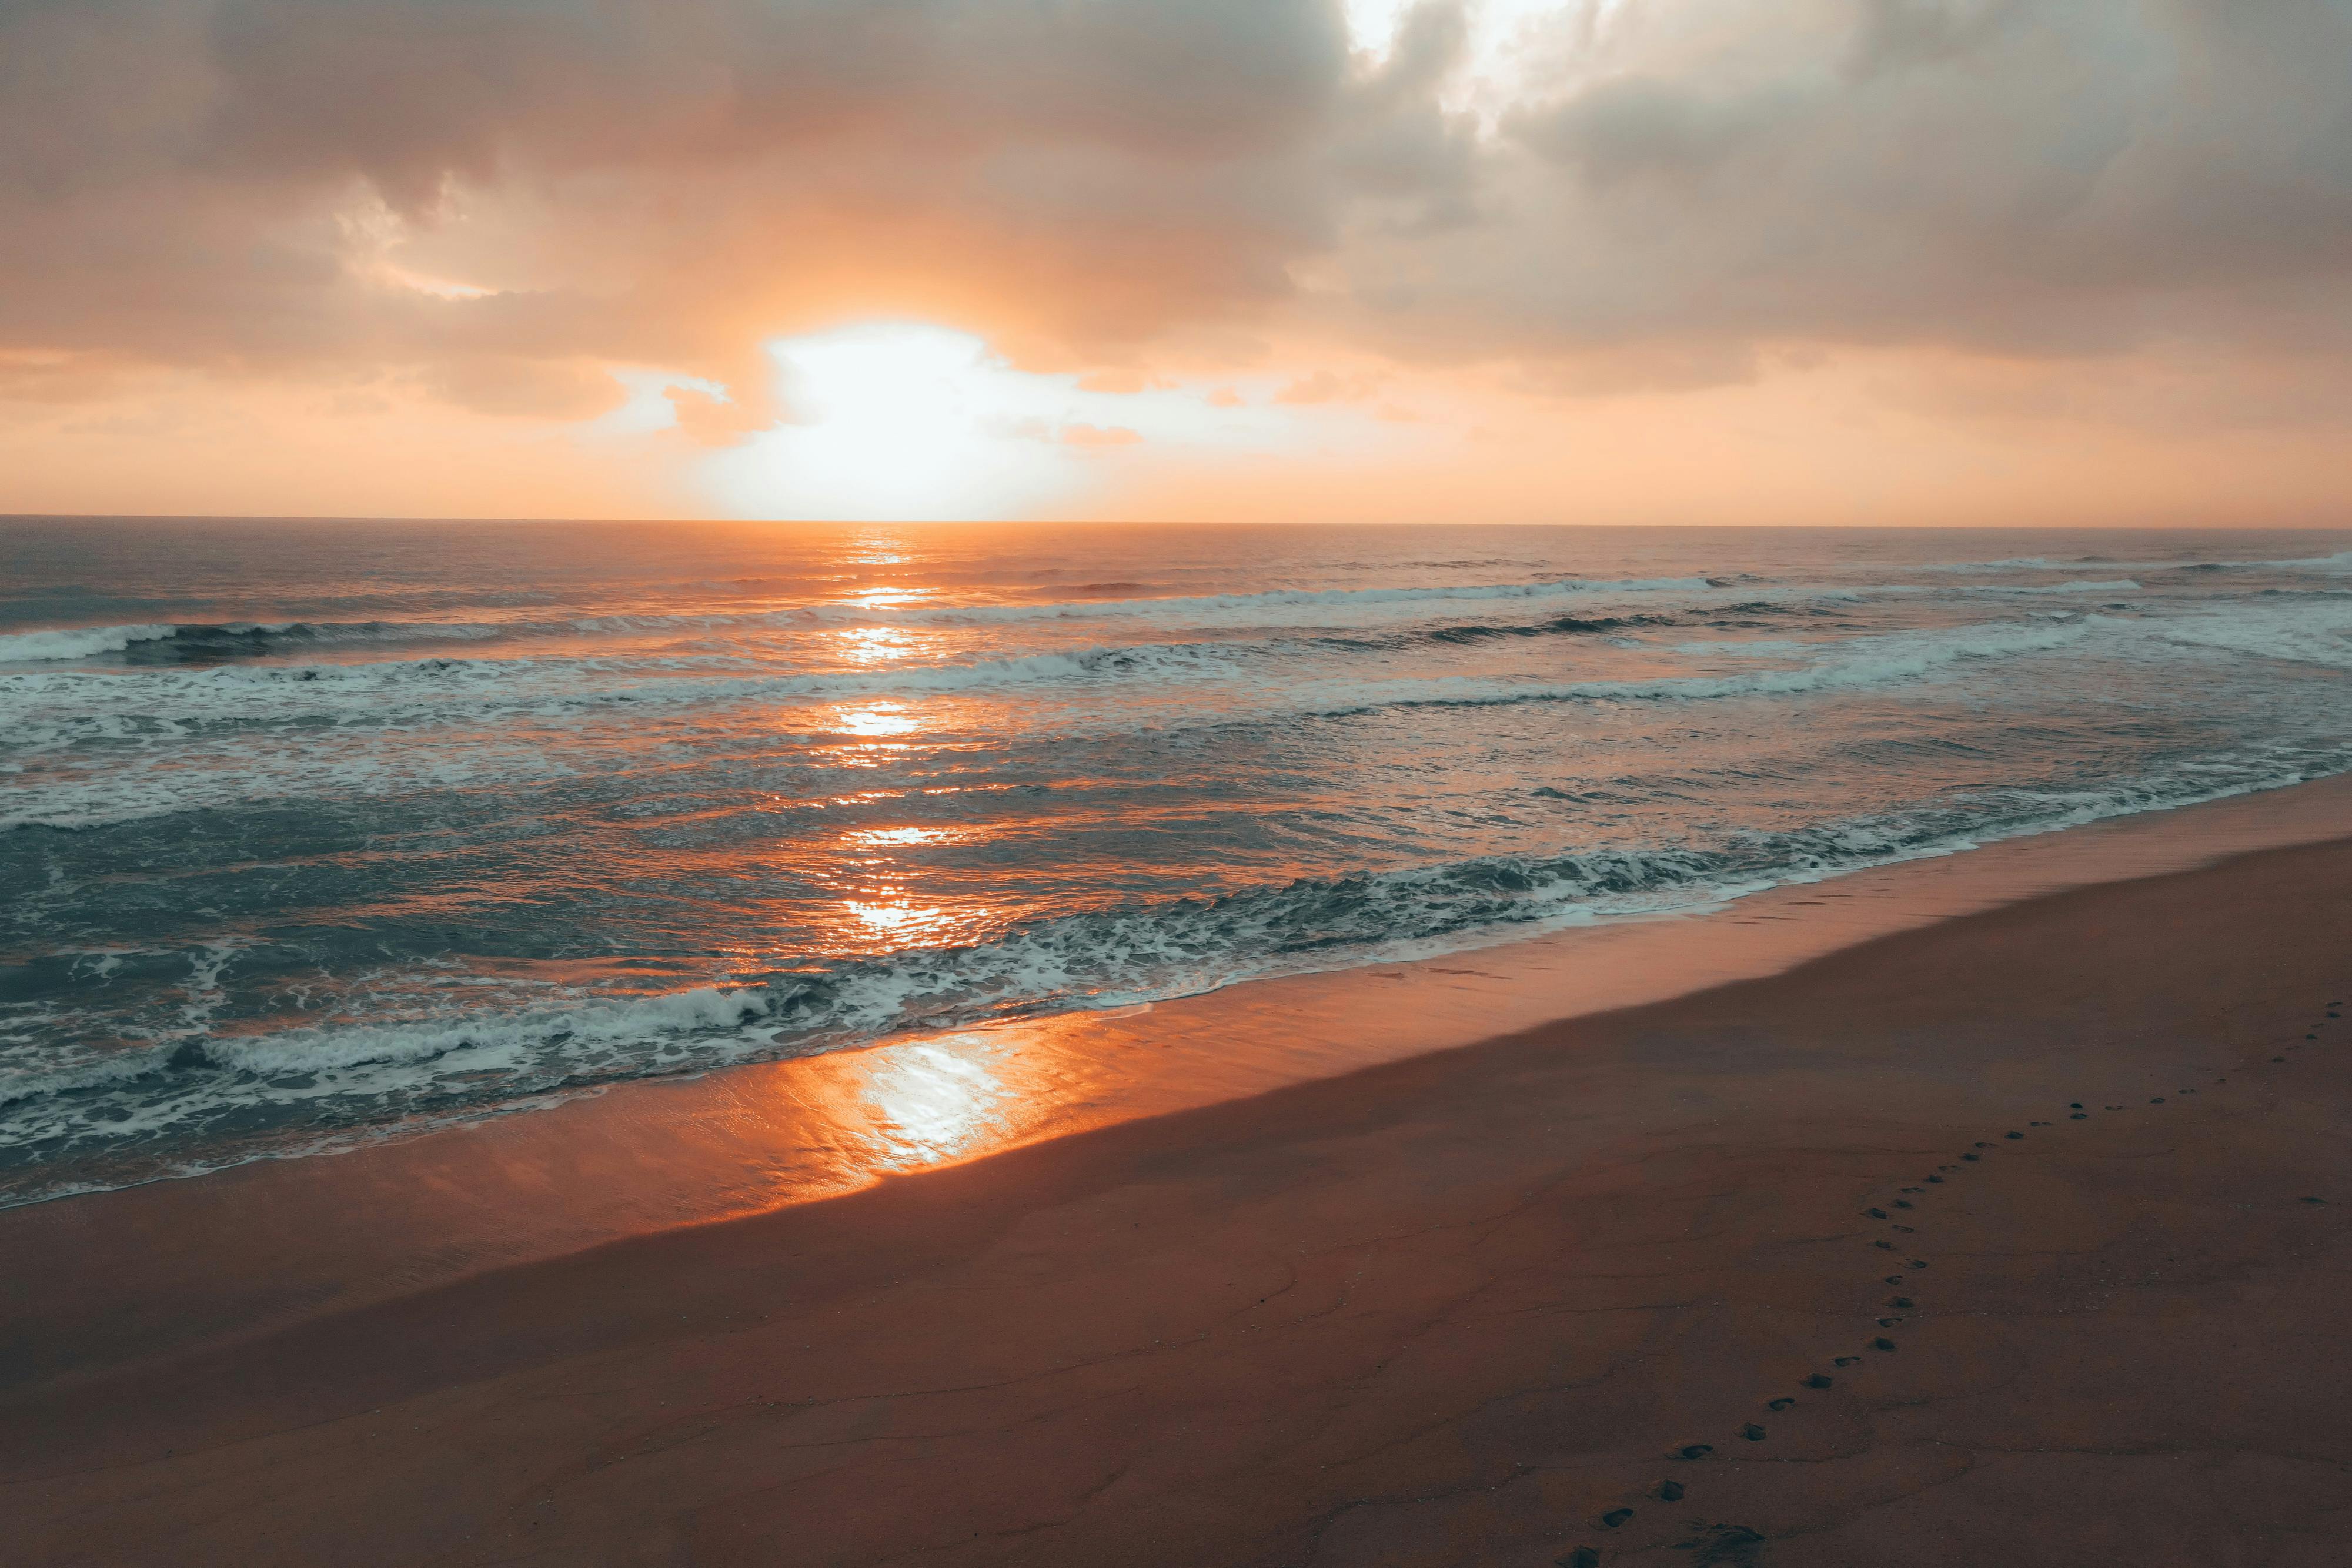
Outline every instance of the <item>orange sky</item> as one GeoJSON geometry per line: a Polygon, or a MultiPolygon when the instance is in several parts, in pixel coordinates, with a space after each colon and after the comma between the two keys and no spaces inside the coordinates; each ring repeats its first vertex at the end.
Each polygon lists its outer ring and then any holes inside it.
{"type": "Polygon", "coordinates": [[[1515,521],[2343,524],[2352,369],[2352,10],[2337,0],[55,0],[0,13],[0,511],[515,516],[1050,517],[1515,521]]]}

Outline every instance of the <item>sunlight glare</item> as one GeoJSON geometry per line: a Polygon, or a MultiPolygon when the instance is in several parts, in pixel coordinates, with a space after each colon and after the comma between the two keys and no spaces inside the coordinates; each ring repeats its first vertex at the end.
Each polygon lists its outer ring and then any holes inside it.
{"type": "Polygon", "coordinates": [[[921,720],[905,708],[905,705],[889,702],[878,702],[841,710],[836,725],[842,733],[868,738],[901,736],[919,730],[921,720]]]}
{"type": "Polygon", "coordinates": [[[884,627],[866,627],[845,630],[837,634],[843,657],[854,663],[864,664],[881,664],[908,657],[916,651],[916,640],[904,631],[884,627]]]}
{"type": "Polygon", "coordinates": [[[938,1163],[963,1153],[997,1124],[992,1113],[1006,1093],[1003,1086],[983,1063],[954,1049],[978,1038],[950,1036],[900,1050],[886,1059],[871,1079],[866,1093],[884,1120],[882,1137],[892,1164],[903,1167],[938,1163]]]}
{"type": "Polygon", "coordinates": [[[864,830],[847,834],[849,841],[870,847],[933,843],[946,841],[953,836],[944,830],[915,827],[892,829],[864,830]]]}
{"type": "Polygon", "coordinates": [[[1060,391],[1058,380],[1024,375],[1002,362],[976,336],[920,323],[881,323],[782,341],[772,346],[792,417],[716,460],[715,476],[721,492],[742,509],[769,516],[877,520],[987,520],[1035,509],[1068,489],[1076,477],[1067,451],[1034,434],[1039,397],[1060,391]]]}

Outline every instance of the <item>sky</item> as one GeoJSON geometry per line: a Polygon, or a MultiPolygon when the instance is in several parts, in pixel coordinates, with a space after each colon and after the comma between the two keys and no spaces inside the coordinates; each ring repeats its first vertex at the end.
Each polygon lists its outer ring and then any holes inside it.
{"type": "Polygon", "coordinates": [[[2352,0],[0,0],[0,513],[2006,525],[2346,525],[2352,505],[2352,0]]]}

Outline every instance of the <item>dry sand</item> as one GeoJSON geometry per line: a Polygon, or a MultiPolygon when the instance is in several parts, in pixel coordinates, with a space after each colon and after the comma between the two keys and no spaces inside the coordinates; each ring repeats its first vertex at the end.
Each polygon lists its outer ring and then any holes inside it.
{"type": "MultiPolygon", "coordinates": [[[[2341,1564],[2352,1557],[2352,841],[2251,854],[2207,869],[2058,894],[1864,943],[1777,975],[1210,1106],[1091,1130],[747,1218],[677,1228],[299,1318],[240,1339],[58,1360],[45,1343],[89,1343],[89,1292],[17,1282],[5,1332],[17,1375],[0,1407],[0,1559],[12,1563],[1228,1563],[2341,1564]]],[[[226,1272],[251,1263],[226,1233],[206,1238],[226,1272]]],[[[136,1259],[90,1261],[118,1296],[136,1259]]]]}

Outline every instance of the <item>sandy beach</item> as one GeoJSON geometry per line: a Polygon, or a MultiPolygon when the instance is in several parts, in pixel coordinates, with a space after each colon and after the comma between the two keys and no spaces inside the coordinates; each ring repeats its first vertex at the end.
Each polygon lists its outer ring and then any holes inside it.
{"type": "MultiPolygon", "coordinates": [[[[12,1563],[2336,1563],[2352,1531],[2352,1366],[2338,1325],[2351,1264],[2349,839],[2337,837],[1906,923],[1763,974],[1528,1028],[1502,1008],[1488,1040],[1161,1113],[1131,1089],[1128,1110],[1014,1126],[1001,1149],[703,1223],[613,1221],[622,1238],[566,1249],[593,1228],[551,1226],[536,1257],[465,1239],[446,1195],[414,1206],[451,1227],[440,1266],[382,1194],[484,1139],[450,1136],[11,1211],[0,1482],[12,1563]],[[236,1283],[307,1249],[344,1279],[374,1249],[364,1291],[301,1276],[265,1304],[236,1283]],[[270,1192],[341,1192],[340,1222],[270,1192]]],[[[2341,821],[2342,792],[2325,785],[2036,841],[2231,845],[2231,832],[2284,815],[2341,821]]],[[[1268,985],[1100,1028],[1226,1032],[1187,1048],[1236,1053],[1280,1019],[1268,985]]],[[[1692,920],[1640,936],[1706,977],[1731,927],[1692,920]]],[[[1874,875],[1915,887],[2053,850],[2004,847],[1874,875]]],[[[499,1137],[580,1139],[594,1106],[515,1119],[499,1137]]],[[[1362,971],[1301,980],[1290,999],[1382,986],[1362,971]]],[[[1772,906],[1751,900],[1744,937],[1770,957],[1772,906]]]]}
{"type": "Polygon", "coordinates": [[[0,1568],[2352,1568],[2352,0],[0,0],[0,1568]]]}

